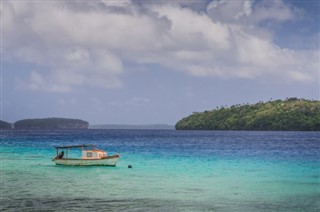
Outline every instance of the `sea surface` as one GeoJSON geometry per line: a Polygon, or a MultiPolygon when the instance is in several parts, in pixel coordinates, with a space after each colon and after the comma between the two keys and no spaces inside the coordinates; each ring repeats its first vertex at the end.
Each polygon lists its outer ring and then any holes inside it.
{"type": "MultiPolygon", "coordinates": [[[[1,143],[1,190],[0,211],[6,211],[320,211],[320,132],[254,132],[232,131],[185,131],[163,130],[74,130],[70,131],[0,131],[1,143]],[[72,167],[55,165],[52,160],[56,153],[54,147],[62,145],[88,144],[97,144],[97,148],[106,150],[109,155],[120,153],[122,157],[116,167],[72,167]]],[[[80,150],[72,150],[72,156],[80,156],[80,150]]]]}

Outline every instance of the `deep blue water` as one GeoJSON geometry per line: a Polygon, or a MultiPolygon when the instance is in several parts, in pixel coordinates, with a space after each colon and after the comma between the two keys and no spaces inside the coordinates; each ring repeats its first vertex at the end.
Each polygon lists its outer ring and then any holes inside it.
{"type": "MultiPolygon", "coordinates": [[[[320,132],[258,132],[224,131],[122,130],[81,130],[79,131],[1,131],[1,209],[10,211],[43,210],[89,210],[99,211],[114,210],[143,211],[259,211],[263,210],[298,211],[320,211],[320,132]],[[50,160],[55,154],[54,146],[81,144],[86,143],[96,144],[98,148],[106,150],[108,154],[121,153],[121,159],[116,167],[75,167],[57,166],[50,160]],[[130,164],[132,169],[126,168],[130,164]]],[[[79,154],[76,150],[73,155],[79,154]]]]}

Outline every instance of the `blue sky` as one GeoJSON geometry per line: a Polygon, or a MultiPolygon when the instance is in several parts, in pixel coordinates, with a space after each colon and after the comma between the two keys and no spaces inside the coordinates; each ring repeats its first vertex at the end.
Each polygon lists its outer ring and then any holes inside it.
{"type": "Polygon", "coordinates": [[[319,68],[320,4],[318,0],[295,1],[240,0],[236,1],[128,1],[122,1],[5,1],[1,2],[2,67],[1,104],[2,112],[1,119],[10,122],[26,118],[61,117],[78,118],[86,120],[93,124],[152,124],[157,123],[172,124],[195,111],[209,110],[221,106],[295,97],[319,100],[319,68]]]}

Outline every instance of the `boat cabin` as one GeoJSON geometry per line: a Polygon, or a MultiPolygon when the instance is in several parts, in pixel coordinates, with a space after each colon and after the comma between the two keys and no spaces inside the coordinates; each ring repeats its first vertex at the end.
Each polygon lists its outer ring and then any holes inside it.
{"type": "Polygon", "coordinates": [[[89,150],[82,150],[82,159],[100,159],[106,157],[107,157],[107,153],[103,150],[99,150],[94,148],[95,149],[89,150]]]}
{"type": "Polygon", "coordinates": [[[93,159],[103,159],[107,157],[107,152],[103,150],[99,150],[95,148],[95,145],[87,144],[83,144],[85,145],[67,146],[62,146],[56,147],[56,152],[57,154],[55,158],[58,159],[70,159],[68,158],[69,154],[69,149],[72,148],[81,148],[82,154],[81,160],[82,159],[88,160],[93,159]],[[59,154],[59,149],[65,149],[66,151],[66,155],[65,152],[63,151],[62,150],[59,154]],[[86,148],[88,147],[92,147],[90,149],[86,148]]]}

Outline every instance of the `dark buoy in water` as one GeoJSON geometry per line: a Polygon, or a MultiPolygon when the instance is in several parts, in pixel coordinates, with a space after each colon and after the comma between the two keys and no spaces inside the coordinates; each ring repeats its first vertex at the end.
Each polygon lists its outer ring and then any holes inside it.
{"type": "Polygon", "coordinates": [[[130,165],[128,165],[128,168],[132,168],[132,166],[130,165]]]}

